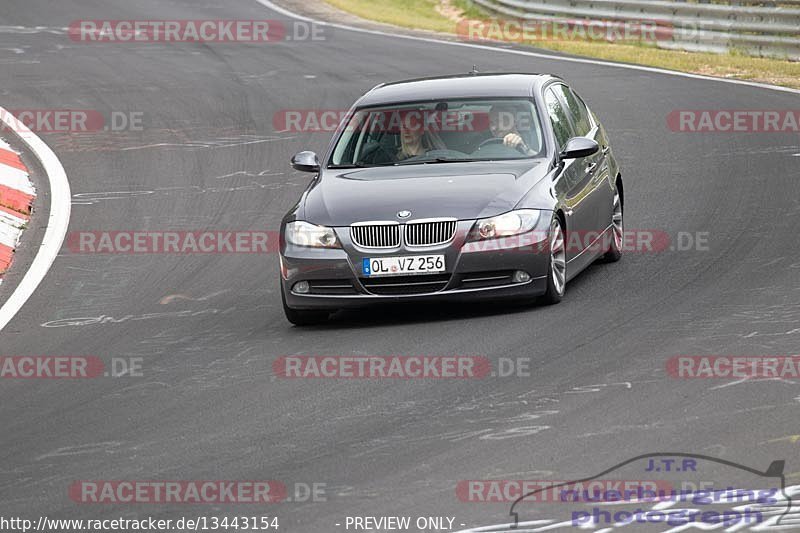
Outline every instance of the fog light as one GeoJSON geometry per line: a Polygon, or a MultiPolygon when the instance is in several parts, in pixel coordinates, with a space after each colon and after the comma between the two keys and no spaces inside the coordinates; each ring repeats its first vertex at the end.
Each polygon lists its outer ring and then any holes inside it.
{"type": "Polygon", "coordinates": [[[301,281],[294,284],[291,291],[302,294],[307,294],[310,290],[310,284],[306,281],[301,281]]]}
{"type": "Polygon", "coordinates": [[[523,271],[515,271],[512,278],[512,283],[524,283],[530,281],[531,277],[527,272],[523,271]]]}

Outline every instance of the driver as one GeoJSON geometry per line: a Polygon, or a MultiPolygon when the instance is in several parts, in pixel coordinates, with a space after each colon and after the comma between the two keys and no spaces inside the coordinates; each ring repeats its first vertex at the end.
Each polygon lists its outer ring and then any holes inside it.
{"type": "Polygon", "coordinates": [[[494,138],[498,139],[502,139],[502,144],[509,147],[514,148],[526,155],[535,155],[536,152],[527,145],[518,130],[516,115],[519,111],[512,106],[501,104],[493,105],[489,112],[489,128],[494,138]]]}

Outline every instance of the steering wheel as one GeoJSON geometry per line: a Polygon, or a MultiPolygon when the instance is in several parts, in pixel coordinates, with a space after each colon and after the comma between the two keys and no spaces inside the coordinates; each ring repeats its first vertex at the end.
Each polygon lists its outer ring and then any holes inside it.
{"type": "Polygon", "coordinates": [[[485,146],[487,146],[495,144],[503,144],[504,142],[504,138],[493,138],[495,137],[487,139],[480,143],[476,149],[476,151],[481,149],[485,146]]]}
{"type": "MultiPolygon", "coordinates": [[[[480,151],[483,147],[497,144],[504,145],[505,141],[504,138],[491,138],[483,141],[479,145],[475,151],[480,151]]],[[[519,145],[510,147],[524,155],[526,154],[526,149],[523,143],[519,145]]]]}

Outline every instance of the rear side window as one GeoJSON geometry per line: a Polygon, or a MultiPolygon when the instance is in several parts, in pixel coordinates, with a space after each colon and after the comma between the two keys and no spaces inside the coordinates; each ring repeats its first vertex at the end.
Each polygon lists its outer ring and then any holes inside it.
{"type": "Polygon", "coordinates": [[[592,123],[588,109],[582,100],[567,86],[561,84],[557,84],[553,86],[554,91],[561,97],[562,102],[564,102],[569,113],[575,128],[575,134],[578,136],[587,136],[590,132],[592,128],[592,123]]]}
{"type": "Polygon", "coordinates": [[[564,147],[566,143],[573,136],[573,131],[565,110],[551,87],[546,90],[544,96],[545,102],[547,109],[548,115],[552,124],[559,150],[564,147]]]}

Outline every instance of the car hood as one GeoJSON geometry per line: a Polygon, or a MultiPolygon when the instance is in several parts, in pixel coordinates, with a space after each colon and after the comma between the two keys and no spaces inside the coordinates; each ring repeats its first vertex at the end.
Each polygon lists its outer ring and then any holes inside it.
{"type": "Polygon", "coordinates": [[[531,188],[547,172],[541,160],[526,160],[520,162],[452,163],[382,167],[341,170],[328,169],[310,186],[305,197],[303,215],[306,221],[328,226],[345,226],[362,221],[398,221],[397,212],[405,210],[411,211],[410,219],[449,217],[465,220],[494,216],[513,209],[531,188]]]}

